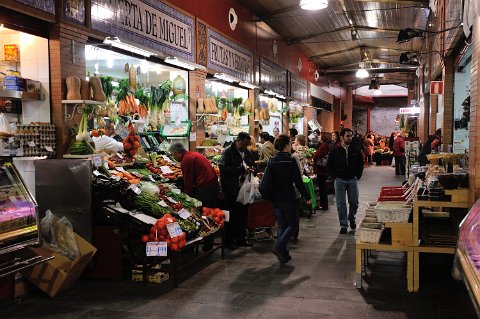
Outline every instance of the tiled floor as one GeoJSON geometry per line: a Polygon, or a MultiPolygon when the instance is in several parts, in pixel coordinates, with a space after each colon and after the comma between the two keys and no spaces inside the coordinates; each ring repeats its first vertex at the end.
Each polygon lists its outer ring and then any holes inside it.
{"type": "MultiPolygon", "coordinates": [[[[270,252],[271,242],[257,243],[254,248],[239,249],[228,253],[222,262],[217,254],[199,271],[181,283],[180,288],[172,289],[170,285],[146,285],[132,282],[90,281],[79,282],[75,288],[53,299],[39,292],[17,303],[8,305],[0,304],[0,318],[259,318],[316,318],[477,318],[463,283],[454,281],[450,276],[452,256],[427,255],[422,261],[421,291],[417,293],[406,293],[404,257],[401,253],[380,253],[372,261],[364,288],[360,290],[354,287],[355,267],[355,234],[339,235],[338,217],[331,197],[330,211],[320,211],[310,219],[302,219],[299,240],[291,245],[292,261],[287,265],[281,266],[270,252]]],[[[382,185],[399,185],[402,179],[395,177],[392,167],[367,167],[360,183],[360,200],[364,203],[375,200],[382,185]]]]}

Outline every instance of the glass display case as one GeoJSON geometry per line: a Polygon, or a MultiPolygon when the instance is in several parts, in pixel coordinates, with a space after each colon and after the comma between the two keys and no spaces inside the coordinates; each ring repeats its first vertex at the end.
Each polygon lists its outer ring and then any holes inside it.
{"type": "Polygon", "coordinates": [[[5,161],[0,161],[0,254],[2,254],[23,248],[30,245],[39,244],[40,240],[39,231],[39,219],[36,202],[27,189],[20,175],[11,162],[5,161]]]}
{"type": "Polygon", "coordinates": [[[454,277],[464,280],[478,314],[479,314],[480,294],[480,198],[470,210],[467,215],[461,223],[459,227],[459,237],[455,256],[454,277]]]}

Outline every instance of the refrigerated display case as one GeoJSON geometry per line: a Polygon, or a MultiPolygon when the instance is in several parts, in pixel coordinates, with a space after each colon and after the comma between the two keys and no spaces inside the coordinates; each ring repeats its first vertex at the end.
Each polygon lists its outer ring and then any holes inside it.
{"type": "Polygon", "coordinates": [[[455,261],[453,274],[456,279],[463,279],[469,292],[469,293],[478,315],[480,315],[479,309],[480,301],[480,198],[470,210],[467,215],[461,223],[459,227],[459,237],[455,254],[455,261]]]}
{"type": "Polygon", "coordinates": [[[40,243],[39,228],[39,217],[36,202],[27,189],[19,173],[11,162],[6,162],[0,161],[0,254],[4,254],[12,251],[21,249],[27,246],[38,244],[40,243]]]}

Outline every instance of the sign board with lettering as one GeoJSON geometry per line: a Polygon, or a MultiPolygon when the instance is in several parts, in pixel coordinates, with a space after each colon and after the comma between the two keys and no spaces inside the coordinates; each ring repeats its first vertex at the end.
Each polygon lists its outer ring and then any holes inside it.
{"type": "Polygon", "coordinates": [[[224,73],[246,82],[253,83],[253,53],[246,49],[229,40],[220,34],[209,28],[207,37],[208,39],[208,58],[207,67],[220,73],[224,73]]]}
{"type": "Polygon", "coordinates": [[[301,102],[308,102],[308,82],[298,75],[290,73],[290,97],[294,100],[301,102]]]}
{"type": "Polygon", "coordinates": [[[144,46],[163,53],[193,62],[195,57],[194,30],[194,19],[176,10],[157,0],[91,0],[91,19],[92,29],[104,32],[108,35],[119,37],[121,41],[144,46]]]}
{"type": "Polygon", "coordinates": [[[276,64],[264,58],[260,58],[260,86],[267,90],[270,90],[278,94],[282,95],[287,96],[287,70],[276,64]]]}
{"type": "Polygon", "coordinates": [[[15,1],[32,7],[51,14],[55,15],[55,1],[53,0],[33,1],[31,0],[15,0],[15,1]]]}
{"type": "Polygon", "coordinates": [[[420,107],[406,107],[404,108],[400,108],[399,113],[400,114],[419,114],[420,112],[420,107]]]}

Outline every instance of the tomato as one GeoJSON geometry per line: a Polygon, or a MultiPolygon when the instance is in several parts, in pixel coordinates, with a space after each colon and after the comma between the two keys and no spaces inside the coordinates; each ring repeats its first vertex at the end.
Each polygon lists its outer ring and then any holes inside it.
{"type": "Polygon", "coordinates": [[[169,232],[165,229],[161,229],[160,232],[160,234],[166,236],[168,233],[169,232]]]}
{"type": "Polygon", "coordinates": [[[142,235],[142,242],[147,243],[145,242],[149,242],[149,235],[142,235]]]}
{"type": "Polygon", "coordinates": [[[179,237],[173,237],[172,239],[171,237],[171,242],[174,243],[178,243],[179,241],[179,237]]]}
{"type": "Polygon", "coordinates": [[[99,137],[100,135],[99,131],[97,130],[92,130],[91,132],[91,136],[94,137],[99,137]]]}
{"type": "Polygon", "coordinates": [[[155,241],[156,237],[157,236],[153,233],[151,233],[149,234],[149,238],[151,241],[155,241]]]}
{"type": "Polygon", "coordinates": [[[177,251],[179,250],[179,245],[176,243],[172,243],[171,248],[172,246],[172,250],[177,251]]]}

